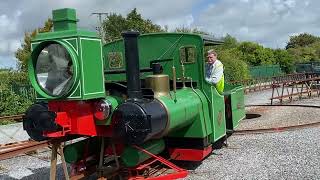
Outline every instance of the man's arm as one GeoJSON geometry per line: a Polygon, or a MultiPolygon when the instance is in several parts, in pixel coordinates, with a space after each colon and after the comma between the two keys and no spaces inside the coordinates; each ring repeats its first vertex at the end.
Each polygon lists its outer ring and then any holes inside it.
{"type": "Polygon", "coordinates": [[[216,68],[215,66],[214,72],[213,70],[212,73],[210,77],[211,78],[206,78],[206,81],[210,83],[217,84],[221,79],[223,75],[223,66],[222,64],[218,64],[216,68]]]}

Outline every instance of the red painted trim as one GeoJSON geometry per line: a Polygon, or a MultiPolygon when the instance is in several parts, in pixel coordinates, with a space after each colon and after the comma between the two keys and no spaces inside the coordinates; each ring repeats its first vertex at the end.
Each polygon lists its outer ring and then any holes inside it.
{"type": "Polygon", "coordinates": [[[145,163],[143,163],[134,168],[129,169],[129,175],[128,179],[131,180],[167,180],[183,178],[187,176],[188,175],[188,171],[184,169],[179,167],[167,160],[159,156],[157,156],[142,148],[138,146],[134,145],[133,146],[133,147],[143,152],[153,158],[155,159],[153,160],[148,161],[145,163]],[[161,174],[155,177],[148,177],[144,178],[143,176],[137,175],[139,174],[138,171],[142,170],[147,167],[151,166],[151,164],[155,162],[158,161],[170,168],[174,171],[175,172],[173,172],[169,174],[165,174],[163,175],[161,174]]]}
{"type": "Polygon", "coordinates": [[[175,160],[192,161],[201,161],[206,157],[212,152],[212,146],[210,145],[202,150],[196,149],[187,149],[173,148],[169,148],[169,150],[170,158],[175,160]]]}
{"type": "Polygon", "coordinates": [[[56,116],[55,122],[62,127],[62,130],[53,132],[44,132],[44,135],[48,137],[60,137],[64,136],[68,134],[85,135],[90,136],[100,136],[111,137],[112,133],[110,126],[100,126],[96,125],[94,115],[94,109],[96,101],[49,101],[49,110],[57,113],[57,118],[56,116]]]}

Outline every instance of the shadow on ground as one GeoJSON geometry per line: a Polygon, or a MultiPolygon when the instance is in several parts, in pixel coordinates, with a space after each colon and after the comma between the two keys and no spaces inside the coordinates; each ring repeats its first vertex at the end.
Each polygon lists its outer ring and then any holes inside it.
{"type": "MultiPolygon", "coordinates": [[[[48,167],[42,167],[44,168],[32,169],[27,168],[32,171],[33,174],[26,176],[22,178],[16,179],[18,178],[14,178],[6,174],[7,175],[1,175],[0,173],[0,179],[3,180],[41,180],[39,179],[43,180],[51,178],[50,177],[50,168],[48,167]]],[[[57,180],[64,180],[65,178],[63,172],[62,165],[60,164],[58,165],[57,166],[57,180]]],[[[20,172],[14,172],[17,174],[20,172]]]]}

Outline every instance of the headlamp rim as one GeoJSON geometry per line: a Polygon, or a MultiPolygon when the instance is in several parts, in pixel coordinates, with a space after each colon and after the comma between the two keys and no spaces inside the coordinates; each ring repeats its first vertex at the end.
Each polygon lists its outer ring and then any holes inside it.
{"type": "Polygon", "coordinates": [[[40,42],[34,49],[31,54],[31,59],[29,63],[29,77],[33,86],[38,93],[43,97],[49,99],[56,99],[65,97],[72,93],[72,91],[74,88],[77,82],[78,76],[78,67],[76,59],[76,54],[70,45],[67,44],[62,41],[56,40],[52,40],[48,41],[40,42]],[[74,73],[71,80],[72,84],[69,89],[57,95],[52,94],[50,93],[45,89],[41,86],[38,80],[36,70],[37,70],[36,66],[37,64],[38,58],[43,49],[47,47],[52,44],[58,44],[62,46],[69,54],[70,55],[73,66],[73,71],[74,73]]]}

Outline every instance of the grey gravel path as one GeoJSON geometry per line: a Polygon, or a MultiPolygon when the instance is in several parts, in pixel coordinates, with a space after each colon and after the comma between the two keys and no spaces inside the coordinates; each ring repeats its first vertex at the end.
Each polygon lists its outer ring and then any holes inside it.
{"type": "MultiPolygon", "coordinates": [[[[42,180],[49,179],[50,171],[50,153],[49,149],[45,149],[41,150],[38,154],[28,155],[23,155],[13,158],[0,161],[0,179],[3,180],[14,180],[18,179],[33,180],[42,180]]],[[[58,166],[57,175],[58,179],[64,179],[63,171],[62,168],[60,158],[58,158],[58,166]]]]}
{"type": "Polygon", "coordinates": [[[266,90],[258,92],[253,92],[245,95],[245,103],[246,105],[257,104],[270,104],[270,102],[269,98],[271,97],[272,91],[272,90],[268,89],[270,90],[266,90]]]}
{"type": "Polygon", "coordinates": [[[320,179],[320,139],[319,141],[320,132],[320,128],[313,128],[309,129],[306,129],[288,132],[255,135],[233,136],[228,139],[228,147],[217,150],[215,150],[213,155],[209,156],[205,161],[193,171],[187,179],[195,179],[199,180],[212,179],[278,179],[295,179],[299,180],[304,179],[320,179]]]}
{"type": "MultiPolygon", "coordinates": [[[[212,154],[198,166],[189,167],[190,174],[185,180],[203,180],[220,179],[235,180],[250,179],[291,180],[298,180],[305,179],[316,180],[320,179],[320,127],[311,128],[285,132],[261,134],[249,135],[234,135],[228,138],[228,147],[214,150],[212,154]]],[[[285,115],[298,118],[304,121],[306,117],[311,117],[315,121],[320,120],[320,110],[311,111],[300,108],[299,110],[295,109],[290,110],[287,108],[275,108],[273,110],[278,114],[269,115],[273,125],[277,122],[272,120],[276,115],[278,121],[281,121],[281,115],[285,115]]],[[[268,104],[271,102],[267,99],[271,96],[271,91],[267,91],[251,93],[246,96],[246,104],[268,104]]],[[[315,98],[304,98],[300,101],[293,101],[292,104],[320,105],[320,97],[315,98]]],[[[245,121],[250,122],[250,120],[245,120],[240,124],[239,128],[244,127],[245,121]]],[[[269,117],[264,117],[266,121],[269,117]]]]}
{"type": "Polygon", "coordinates": [[[250,119],[246,119],[241,122],[237,129],[240,130],[247,129],[268,128],[272,128],[290,126],[299,125],[303,124],[319,122],[320,120],[320,108],[302,107],[294,107],[280,106],[282,107],[276,106],[272,107],[268,106],[262,106],[256,107],[250,107],[246,108],[246,112],[248,117],[248,114],[255,115],[259,115],[261,116],[256,118],[250,119]]]}
{"type": "Polygon", "coordinates": [[[16,124],[2,125],[0,127],[0,144],[2,144],[14,142],[26,140],[28,140],[29,136],[27,135],[26,131],[23,130],[22,123],[14,123],[16,124]]]}

